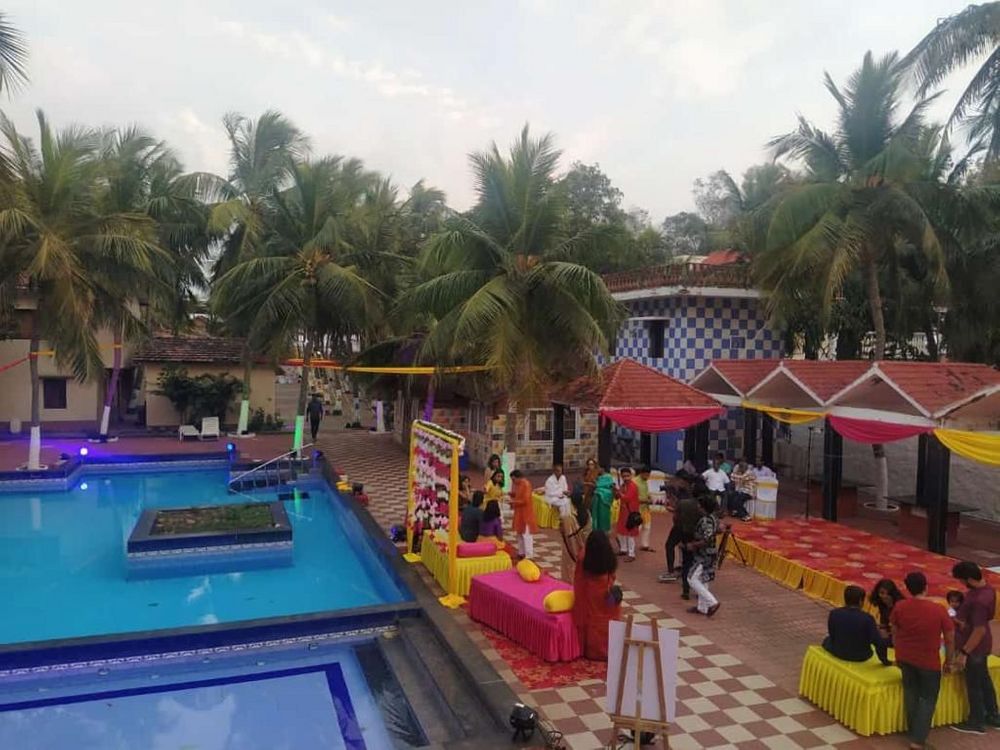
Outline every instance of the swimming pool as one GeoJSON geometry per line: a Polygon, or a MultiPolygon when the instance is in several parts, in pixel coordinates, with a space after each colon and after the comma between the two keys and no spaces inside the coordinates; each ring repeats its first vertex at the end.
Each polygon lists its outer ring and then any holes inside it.
{"type": "MultiPolygon", "coordinates": [[[[294,533],[294,561],[291,567],[182,577],[128,580],[124,546],[143,509],[234,503],[234,496],[227,494],[228,470],[86,474],[72,491],[0,494],[0,600],[4,604],[0,622],[0,645],[234,622],[398,603],[410,598],[368,544],[358,520],[326,486],[317,482],[307,487],[308,495],[284,502],[294,533]]],[[[277,500],[277,491],[254,492],[254,500],[277,500]]]]}
{"type": "Polygon", "coordinates": [[[425,740],[399,687],[374,642],[364,641],[309,650],[301,649],[215,659],[198,659],[107,670],[103,676],[83,680],[52,673],[23,685],[0,690],[0,747],[28,750],[104,750],[108,748],[200,748],[256,750],[328,748],[332,750],[375,750],[423,746],[425,740]]]}

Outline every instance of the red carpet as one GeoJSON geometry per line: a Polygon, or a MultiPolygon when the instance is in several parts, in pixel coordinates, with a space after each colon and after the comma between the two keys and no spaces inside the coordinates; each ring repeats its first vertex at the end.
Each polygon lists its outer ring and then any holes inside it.
{"type": "MultiPolygon", "coordinates": [[[[775,555],[848,584],[857,584],[869,592],[880,578],[892,578],[903,589],[902,580],[908,572],[919,570],[927,576],[930,596],[943,597],[949,589],[961,589],[962,585],[951,577],[951,569],[956,559],[931,553],[913,546],[821,519],[783,519],[769,522],[755,522],[734,528],[737,537],[775,555]]],[[[1000,576],[987,572],[994,586],[1000,586],[1000,576]]]]}
{"type": "Polygon", "coordinates": [[[583,680],[594,679],[603,681],[606,677],[607,666],[606,662],[594,662],[582,658],[572,662],[561,662],[551,663],[543,660],[489,628],[482,626],[482,630],[497,651],[528,690],[557,688],[576,684],[583,680]]]}

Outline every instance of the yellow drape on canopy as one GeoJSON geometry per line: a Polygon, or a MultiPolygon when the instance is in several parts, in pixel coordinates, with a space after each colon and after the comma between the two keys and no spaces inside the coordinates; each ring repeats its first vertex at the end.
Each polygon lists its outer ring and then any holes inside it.
{"type": "Polygon", "coordinates": [[[946,447],[954,453],[978,462],[994,466],[1000,467],[1000,433],[992,432],[975,432],[947,429],[935,429],[934,434],[946,447]]]}
{"type": "Polygon", "coordinates": [[[781,422],[794,425],[801,424],[824,418],[826,413],[803,410],[768,406],[746,401],[741,402],[742,407],[763,412],[774,419],[781,422]]]}

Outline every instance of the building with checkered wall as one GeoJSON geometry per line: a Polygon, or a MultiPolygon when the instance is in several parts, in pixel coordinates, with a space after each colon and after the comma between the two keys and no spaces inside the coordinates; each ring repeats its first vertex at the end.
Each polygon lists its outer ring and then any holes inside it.
{"type": "MultiPolygon", "coordinates": [[[[749,287],[749,272],[745,266],[700,268],[694,263],[679,271],[616,274],[605,278],[610,290],[627,309],[627,319],[619,329],[611,359],[631,358],[687,383],[714,359],[755,359],[776,358],[782,355],[782,336],[768,322],[760,292],[749,287]]],[[[721,451],[732,458],[742,452],[743,428],[742,409],[732,409],[710,423],[709,452],[721,451]]],[[[675,472],[683,460],[683,432],[655,435],[651,453],[656,468],[675,472]]],[[[615,436],[616,460],[639,461],[639,434],[618,427],[615,436]]]]}

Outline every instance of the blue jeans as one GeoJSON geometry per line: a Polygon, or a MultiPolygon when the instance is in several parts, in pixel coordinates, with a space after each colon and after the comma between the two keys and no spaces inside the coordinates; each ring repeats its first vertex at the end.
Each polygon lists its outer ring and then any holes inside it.
{"type": "Polygon", "coordinates": [[[927,670],[907,664],[900,663],[904,696],[904,706],[908,729],[908,736],[912,744],[924,744],[928,736],[940,688],[941,676],[940,670],[927,670]]]}
{"type": "Polygon", "coordinates": [[[980,656],[968,656],[966,660],[965,673],[965,680],[970,710],[968,722],[979,727],[983,727],[987,718],[995,719],[998,715],[998,707],[996,693],[989,674],[986,655],[980,656]]]}

